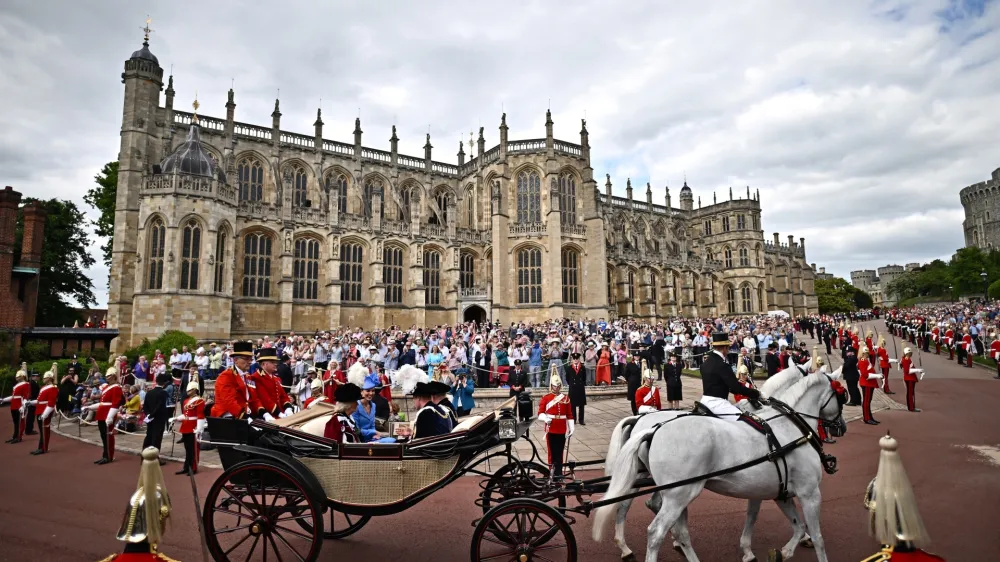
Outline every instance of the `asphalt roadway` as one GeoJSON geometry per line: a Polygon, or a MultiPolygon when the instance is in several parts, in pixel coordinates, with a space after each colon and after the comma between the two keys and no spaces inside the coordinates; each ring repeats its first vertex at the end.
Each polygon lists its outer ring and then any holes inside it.
{"type": "MultiPolygon", "coordinates": [[[[1000,466],[968,446],[998,447],[1000,439],[997,404],[1000,400],[1000,383],[989,370],[962,368],[931,353],[921,357],[928,374],[918,386],[917,402],[924,412],[886,411],[877,416],[883,423],[877,427],[851,422],[848,434],[828,450],[839,458],[840,472],[824,478],[822,526],[831,562],[858,561],[877,550],[868,534],[862,500],[866,485],[876,472],[879,453],[878,439],[889,430],[896,437],[933,543],[931,550],[953,562],[1000,560],[1000,533],[996,532],[1000,506],[1000,466]]],[[[29,456],[35,442],[0,446],[0,560],[96,561],[122,549],[115,537],[128,499],[136,487],[139,459],[122,453],[112,465],[93,466],[101,451],[94,446],[55,436],[49,455],[29,456]]],[[[463,478],[404,513],[374,520],[349,539],[325,542],[319,560],[467,561],[473,521],[479,514],[473,500],[478,491],[477,478],[463,478]]],[[[740,560],[739,537],[744,518],[745,502],[705,493],[692,504],[689,519],[694,547],[703,561],[740,560]]],[[[203,560],[190,479],[173,474],[180,466],[170,462],[163,468],[174,509],[161,551],[173,558],[187,562],[203,560]]],[[[789,537],[790,527],[773,504],[763,506],[753,543],[759,560],[766,560],[768,549],[780,547],[789,537]]],[[[582,561],[619,559],[618,549],[611,542],[596,544],[590,538],[590,523],[579,518],[574,527],[582,561]]],[[[637,503],[629,517],[628,542],[640,559],[644,559],[646,530],[652,515],[637,503]]],[[[203,496],[220,471],[206,471],[194,478],[203,496]]],[[[892,373],[896,400],[903,401],[901,377],[898,370],[892,373]]],[[[10,434],[11,422],[6,412],[0,415],[0,434],[10,434]]],[[[816,560],[813,551],[799,548],[795,560],[816,560]]],[[[659,560],[681,560],[680,555],[665,547],[659,560]]]]}

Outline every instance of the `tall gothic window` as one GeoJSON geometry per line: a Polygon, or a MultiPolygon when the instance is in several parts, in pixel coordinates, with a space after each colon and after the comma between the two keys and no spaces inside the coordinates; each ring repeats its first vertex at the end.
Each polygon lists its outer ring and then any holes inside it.
{"type": "Polygon", "coordinates": [[[518,304],[537,304],[542,302],[541,250],[535,248],[523,248],[516,253],[518,304]]]}
{"type": "Polygon", "coordinates": [[[541,204],[540,177],[535,171],[527,172],[523,171],[518,174],[517,181],[517,217],[519,223],[537,223],[541,222],[541,204]]]}
{"type": "Polygon", "coordinates": [[[732,285],[727,284],[725,287],[727,305],[727,309],[729,313],[736,313],[736,292],[732,285]]]}
{"type": "Polygon", "coordinates": [[[191,219],[185,225],[183,230],[181,264],[181,273],[180,288],[187,290],[195,290],[198,288],[201,245],[201,228],[197,220],[191,219]]]}
{"type": "Polygon", "coordinates": [[[731,248],[727,247],[724,250],[724,262],[726,268],[733,268],[733,256],[731,248]]]}
{"type": "Polygon", "coordinates": [[[706,220],[704,223],[704,234],[707,235],[711,235],[712,233],[712,224],[711,220],[706,220]]]}
{"type": "Polygon", "coordinates": [[[706,249],[706,259],[710,261],[714,259],[714,255],[711,249],[706,249]]]}
{"type": "Polygon", "coordinates": [[[339,174],[335,180],[335,184],[337,188],[337,206],[339,214],[346,214],[348,211],[348,180],[346,174],[339,174]]]}
{"type": "Polygon", "coordinates": [[[475,284],[475,259],[471,253],[462,253],[460,257],[460,283],[462,288],[472,288],[475,284]]]}
{"type": "Polygon", "coordinates": [[[650,270],[650,298],[654,305],[658,302],[657,296],[658,280],[657,273],[656,275],[655,271],[650,270]]]}
{"type": "Polygon", "coordinates": [[[742,311],[744,313],[752,313],[752,290],[750,286],[745,284],[740,289],[741,293],[742,311]]]}
{"type": "Polygon", "coordinates": [[[154,290],[162,289],[165,248],[165,226],[163,222],[160,218],[156,218],[148,228],[147,237],[149,241],[148,260],[148,278],[147,289],[154,290]]]}
{"type": "Polygon", "coordinates": [[[213,287],[215,292],[224,292],[224,285],[225,266],[227,263],[226,257],[227,245],[227,241],[229,237],[229,233],[228,228],[223,226],[219,230],[217,236],[217,242],[215,252],[215,261],[214,282],[213,287]]]}
{"type": "Polygon", "coordinates": [[[400,247],[388,246],[383,249],[383,283],[385,286],[385,300],[386,304],[403,304],[403,251],[400,247]]]}
{"type": "MultiPolygon", "coordinates": [[[[375,196],[375,192],[383,187],[383,184],[381,180],[373,178],[366,181],[363,194],[364,211],[366,216],[371,217],[373,212],[372,204],[375,196]]],[[[384,217],[384,195],[380,200],[380,212],[384,217]]],[[[383,189],[381,193],[385,193],[383,189]]]]}
{"type": "Polygon", "coordinates": [[[262,233],[249,233],[244,238],[244,261],[242,285],[242,297],[270,298],[271,263],[273,240],[269,235],[262,233]]]}
{"type": "Polygon", "coordinates": [[[307,181],[307,177],[305,169],[301,167],[295,167],[291,172],[293,184],[293,207],[305,207],[308,200],[307,181]]]}
{"type": "Polygon", "coordinates": [[[561,251],[562,281],[562,300],[564,304],[579,304],[579,256],[578,252],[572,249],[565,249],[561,251]]]}
{"type": "Polygon", "coordinates": [[[726,216],[725,215],[722,219],[723,232],[729,232],[730,230],[730,217],[726,216]]]}
{"type": "Polygon", "coordinates": [[[410,209],[411,205],[411,187],[404,187],[399,194],[400,202],[398,216],[398,220],[409,223],[411,215],[410,209]]]}
{"type": "Polygon", "coordinates": [[[746,219],[745,215],[741,214],[740,214],[738,215],[737,216],[737,228],[738,230],[742,230],[746,229],[746,219]]]}
{"type": "Polygon", "coordinates": [[[237,181],[240,201],[261,201],[263,197],[264,169],[262,164],[257,158],[248,156],[240,159],[237,165],[237,181]]]}
{"type": "Polygon", "coordinates": [[[564,173],[559,178],[559,194],[561,218],[561,224],[574,225],[576,222],[576,190],[575,177],[569,173],[564,173]]]}
{"type": "Polygon", "coordinates": [[[318,240],[306,238],[300,238],[295,241],[293,260],[293,299],[318,300],[319,259],[320,247],[318,240]]]}
{"type": "Polygon", "coordinates": [[[757,290],[758,308],[759,312],[764,313],[766,310],[764,294],[765,294],[764,287],[762,284],[758,286],[757,290]]]}
{"type": "Polygon", "coordinates": [[[442,191],[438,193],[435,199],[439,210],[442,225],[447,225],[448,221],[448,215],[447,217],[448,207],[448,195],[446,191],[442,191]]]}
{"type": "Polygon", "coordinates": [[[638,309],[636,299],[638,292],[636,284],[636,276],[634,270],[629,270],[627,274],[627,297],[629,301],[630,313],[634,316],[638,309]]]}
{"type": "Polygon", "coordinates": [[[759,245],[755,248],[755,264],[758,268],[762,266],[761,257],[761,249],[759,245]]]}
{"type": "Polygon", "coordinates": [[[609,304],[613,306],[617,304],[616,287],[614,281],[614,270],[609,268],[607,271],[607,282],[609,298],[609,304]]]}
{"type": "Polygon", "coordinates": [[[441,254],[433,250],[425,250],[423,257],[423,283],[425,287],[425,305],[440,305],[440,270],[441,254]]]}
{"type": "Polygon", "coordinates": [[[349,243],[341,246],[340,257],[341,301],[346,302],[361,302],[361,290],[363,269],[363,248],[360,244],[354,243],[349,243]]]}
{"type": "Polygon", "coordinates": [[[466,225],[469,229],[474,228],[475,219],[474,212],[474,205],[475,203],[472,189],[470,188],[465,192],[466,214],[466,225]]]}
{"type": "Polygon", "coordinates": [[[738,250],[739,262],[740,267],[746,267],[750,266],[749,252],[746,247],[740,247],[738,250]]]}

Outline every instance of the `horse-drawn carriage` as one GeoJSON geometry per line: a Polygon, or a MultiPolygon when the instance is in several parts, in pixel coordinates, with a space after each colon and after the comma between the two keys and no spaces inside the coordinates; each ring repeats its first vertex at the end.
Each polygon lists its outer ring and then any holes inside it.
{"type": "MultiPolygon", "coordinates": [[[[519,422],[515,413],[516,403],[513,397],[496,410],[467,418],[450,433],[399,443],[342,444],[322,437],[327,406],[314,407],[273,423],[213,418],[207,427],[226,469],[208,491],[203,516],[208,549],[216,561],[283,560],[315,561],[326,539],[341,539],[358,531],[374,516],[400,513],[465,474],[483,476],[478,503],[484,515],[476,521],[470,548],[470,560],[558,560],[570,562],[577,560],[577,547],[572,525],[575,515],[587,516],[601,507],[603,519],[616,503],[621,511],[635,497],[657,493],[659,502],[678,489],[725,478],[734,473],[773,463],[779,472],[765,477],[776,489],[796,491],[795,472],[782,471],[778,463],[805,462],[820,472],[819,460],[799,461],[809,456],[809,443],[824,457],[814,430],[816,422],[803,421],[804,412],[772,399],[784,426],[775,430],[751,460],[693,473],[703,475],[670,479],[675,474],[645,470],[581,480],[575,479],[574,469],[600,464],[605,460],[567,463],[568,476],[552,478],[528,432],[530,422],[519,422]],[[531,444],[532,457],[523,461],[514,452],[513,443],[520,438],[531,444]],[[502,465],[493,473],[481,469],[491,461],[502,465]],[[610,496],[594,502],[589,497],[610,491],[610,496]]],[[[843,399],[835,400],[824,375],[810,377],[814,391],[805,394],[813,420],[839,417],[843,399]]],[[[635,458],[649,450],[657,430],[666,420],[643,432],[640,441],[622,451],[635,458]]],[[[806,529],[793,521],[797,533],[806,529]]],[[[619,525],[624,522],[624,513],[619,510],[619,525]]],[[[818,486],[818,477],[806,485],[818,486]]],[[[652,466],[648,457],[640,464],[652,466]]]]}

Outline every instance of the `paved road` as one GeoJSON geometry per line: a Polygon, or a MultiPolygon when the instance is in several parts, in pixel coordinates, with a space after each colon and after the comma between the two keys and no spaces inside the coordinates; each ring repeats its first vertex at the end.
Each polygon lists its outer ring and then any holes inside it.
{"type": "MultiPolygon", "coordinates": [[[[925,410],[919,414],[896,410],[879,413],[880,427],[851,423],[849,434],[829,450],[839,458],[841,471],[823,481],[824,504],[823,525],[831,561],[857,561],[874,550],[861,503],[864,488],[877,469],[878,438],[888,430],[901,441],[901,452],[917,492],[925,522],[934,541],[934,550],[953,561],[1000,560],[996,523],[1000,501],[1000,467],[966,446],[998,447],[1000,430],[995,409],[1000,396],[1000,383],[986,370],[961,368],[938,357],[924,355],[923,362],[929,373],[919,388],[918,405],[925,410]]],[[[91,445],[57,437],[50,455],[39,457],[27,455],[33,444],[0,445],[0,472],[4,480],[0,515],[0,560],[98,560],[121,548],[114,538],[127,499],[135,487],[139,460],[123,454],[113,465],[93,466],[100,452],[91,445]]],[[[471,503],[478,489],[475,479],[464,478],[403,514],[376,520],[345,542],[326,541],[320,559],[391,560],[468,560],[468,545],[477,508],[471,503]]],[[[739,560],[738,540],[745,503],[707,493],[692,505],[690,518],[694,545],[703,561],[739,560]]],[[[201,560],[190,482],[172,473],[180,466],[171,464],[164,468],[175,509],[162,550],[170,556],[187,562],[201,560]]],[[[756,553],[763,560],[768,549],[780,546],[788,539],[789,527],[775,508],[765,505],[755,534],[756,553]]],[[[582,520],[575,525],[582,560],[618,560],[618,550],[611,544],[594,544],[589,537],[589,524],[582,520]]],[[[652,517],[645,509],[634,509],[627,540],[638,553],[644,550],[645,530],[652,517]]],[[[203,495],[219,472],[207,471],[195,478],[203,495]]],[[[0,414],[0,433],[10,433],[10,418],[0,414]]],[[[816,560],[813,552],[799,549],[796,560],[816,560]]],[[[681,560],[673,551],[661,553],[660,560],[681,560]]]]}

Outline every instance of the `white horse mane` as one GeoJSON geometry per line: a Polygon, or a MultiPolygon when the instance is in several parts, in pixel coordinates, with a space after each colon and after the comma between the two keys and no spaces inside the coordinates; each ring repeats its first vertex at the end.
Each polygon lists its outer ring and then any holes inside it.
{"type": "Polygon", "coordinates": [[[791,406],[801,399],[802,397],[811,387],[822,383],[829,384],[829,380],[826,374],[821,372],[817,372],[804,377],[800,381],[796,383],[783,393],[782,401],[791,406]]]}
{"type": "Polygon", "coordinates": [[[804,377],[797,367],[792,366],[777,373],[773,376],[769,378],[761,385],[760,390],[767,397],[774,396],[780,389],[788,387],[791,383],[792,379],[798,379],[804,377]]]}

